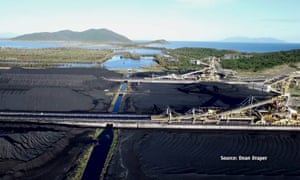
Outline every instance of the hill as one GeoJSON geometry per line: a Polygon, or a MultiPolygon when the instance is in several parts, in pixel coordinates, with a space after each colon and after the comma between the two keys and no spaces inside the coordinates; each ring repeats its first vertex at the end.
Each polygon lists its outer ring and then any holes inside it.
{"type": "Polygon", "coordinates": [[[227,38],[222,41],[227,42],[235,42],[252,43],[285,43],[285,41],[273,38],[265,37],[257,38],[241,37],[229,37],[231,38],[227,38]]]}
{"type": "Polygon", "coordinates": [[[37,41],[70,41],[74,42],[95,43],[132,43],[132,41],[126,37],[122,35],[116,33],[110,30],[106,29],[90,29],[85,31],[79,32],[72,31],[70,30],[66,30],[55,32],[44,32],[28,34],[23,35],[12,38],[12,40],[16,40],[37,41]]]}
{"type": "Polygon", "coordinates": [[[145,44],[168,44],[169,42],[168,41],[163,39],[158,39],[160,40],[156,40],[143,43],[145,44]]]}
{"type": "Polygon", "coordinates": [[[169,42],[163,39],[159,39],[159,40],[150,41],[142,42],[135,44],[138,46],[151,46],[149,47],[157,45],[168,44],[169,42]]]}

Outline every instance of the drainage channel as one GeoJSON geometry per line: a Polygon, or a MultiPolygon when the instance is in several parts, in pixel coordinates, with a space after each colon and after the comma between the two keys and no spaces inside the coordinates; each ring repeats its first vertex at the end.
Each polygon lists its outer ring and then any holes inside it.
{"type": "MultiPolygon", "coordinates": [[[[94,148],[89,160],[82,178],[82,180],[99,180],[102,170],[104,167],[106,159],[113,141],[114,135],[112,127],[106,127],[102,133],[98,136],[97,142],[94,148]]],[[[121,86],[119,94],[116,101],[112,112],[113,114],[117,114],[119,111],[120,107],[122,103],[123,95],[126,91],[127,87],[127,82],[123,82],[121,86]]],[[[127,74],[126,78],[130,77],[130,74],[127,74]]]]}

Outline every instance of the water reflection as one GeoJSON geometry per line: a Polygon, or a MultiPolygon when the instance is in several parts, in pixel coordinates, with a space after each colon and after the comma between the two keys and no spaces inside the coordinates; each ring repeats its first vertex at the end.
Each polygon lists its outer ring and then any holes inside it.
{"type": "Polygon", "coordinates": [[[153,56],[149,56],[143,57],[142,56],[140,60],[136,60],[129,58],[122,58],[121,55],[115,55],[109,60],[108,60],[102,64],[103,66],[104,67],[108,69],[137,69],[148,66],[153,66],[158,64],[154,61],[154,60],[153,56]]]}
{"type": "Polygon", "coordinates": [[[155,54],[161,55],[163,54],[161,50],[156,49],[140,48],[134,48],[132,49],[116,49],[115,52],[127,52],[135,54],[151,55],[157,55],[155,54]]]}

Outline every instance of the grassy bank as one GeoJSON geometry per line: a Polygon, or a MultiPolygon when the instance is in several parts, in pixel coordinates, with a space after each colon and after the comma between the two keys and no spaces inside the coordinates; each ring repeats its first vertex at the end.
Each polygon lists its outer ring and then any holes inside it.
{"type": "Polygon", "coordinates": [[[103,168],[100,176],[100,180],[103,180],[105,176],[105,175],[110,163],[116,148],[118,138],[119,132],[118,134],[118,130],[114,130],[114,134],[113,141],[112,143],[108,154],[103,168]]]}
{"type": "Polygon", "coordinates": [[[118,54],[122,54],[121,58],[130,58],[134,60],[140,60],[141,58],[142,57],[138,54],[131,53],[127,52],[123,52],[118,54]]]}
{"type": "MultiPolygon", "coordinates": [[[[93,150],[95,146],[95,144],[91,144],[86,150],[83,154],[78,161],[79,161],[79,163],[76,168],[74,172],[75,172],[73,177],[69,179],[73,180],[77,180],[81,179],[83,175],[93,150]]],[[[96,140],[101,133],[102,133],[103,129],[98,129],[100,128],[96,129],[94,134],[89,137],[93,139],[94,140],[96,140]]]]}
{"type": "Polygon", "coordinates": [[[89,49],[71,48],[60,48],[38,49],[22,49],[4,48],[0,48],[0,62],[13,62],[17,64],[19,62],[33,63],[32,65],[37,64],[35,63],[41,64],[45,64],[45,65],[49,64],[64,63],[101,63],[108,59],[112,57],[114,54],[112,50],[93,50],[89,49]]]}

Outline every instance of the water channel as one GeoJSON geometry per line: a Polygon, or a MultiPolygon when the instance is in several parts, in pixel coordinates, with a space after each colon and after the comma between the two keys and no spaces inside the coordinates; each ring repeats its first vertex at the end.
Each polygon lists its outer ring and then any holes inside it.
{"type": "Polygon", "coordinates": [[[105,164],[106,159],[112,143],[113,139],[113,132],[112,128],[106,127],[103,131],[99,136],[97,140],[97,144],[96,144],[90,157],[84,173],[82,179],[83,180],[99,180],[102,170],[105,164]]]}
{"type": "MultiPolygon", "coordinates": [[[[106,159],[113,141],[114,136],[113,129],[110,127],[106,127],[103,131],[98,137],[96,146],[94,148],[87,165],[84,174],[82,178],[82,180],[99,180],[99,178],[104,167],[106,159]]],[[[117,114],[119,111],[120,107],[122,103],[123,94],[126,92],[127,86],[127,82],[123,82],[121,85],[120,90],[113,108],[112,113],[117,114]]],[[[130,77],[130,74],[128,73],[126,78],[130,77]]]]}
{"type": "Polygon", "coordinates": [[[126,91],[127,87],[127,83],[125,82],[123,82],[120,89],[120,92],[115,103],[114,107],[112,111],[113,114],[117,114],[119,111],[121,104],[123,96],[123,95],[126,91]]]}

